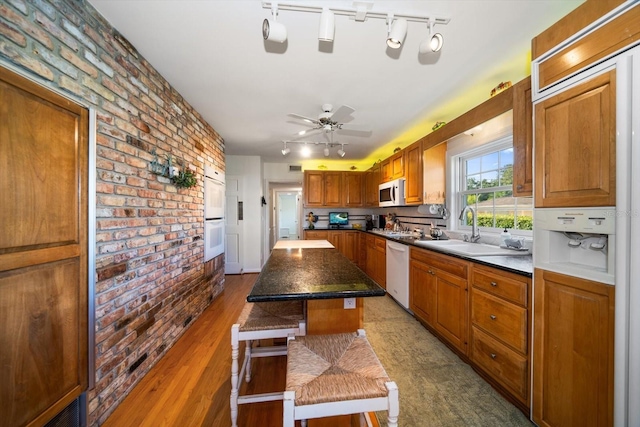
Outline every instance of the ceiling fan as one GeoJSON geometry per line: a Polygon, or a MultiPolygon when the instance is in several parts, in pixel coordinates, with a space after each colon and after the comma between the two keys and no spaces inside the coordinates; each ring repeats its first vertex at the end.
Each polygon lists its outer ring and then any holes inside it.
{"type": "Polygon", "coordinates": [[[353,131],[355,136],[366,136],[370,135],[371,131],[356,127],[346,123],[354,119],[351,114],[356,110],[346,105],[340,106],[334,113],[332,104],[322,104],[322,113],[319,114],[318,119],[315,119],[296,114],[290,113],[289,116],[303,121],[314,126],[312,129],[301,131],[297,133],[298,136],[307,135],[314,132],[324,131],[326,133],[338,130],[346,130],[353,131]],[[357,135],[361,133],[364,135],[357,135]]]}

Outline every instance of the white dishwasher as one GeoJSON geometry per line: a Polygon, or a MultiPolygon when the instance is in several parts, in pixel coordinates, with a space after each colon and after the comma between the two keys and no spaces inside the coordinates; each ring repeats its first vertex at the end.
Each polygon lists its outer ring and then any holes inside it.
{"type": "Polygon", "coordinates": [[[387,292],[401,305],[409,311],[409,246],[388,240],[387,239],[386,254],[386,284],[387,292]]]}

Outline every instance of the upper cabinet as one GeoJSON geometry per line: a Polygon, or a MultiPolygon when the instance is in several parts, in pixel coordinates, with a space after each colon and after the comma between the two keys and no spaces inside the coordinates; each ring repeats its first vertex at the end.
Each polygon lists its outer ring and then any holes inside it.
{"type": "Polygon", "coordinates": [[[381,182],[381,163],[376,163],[371,169],[366,172],[365,185],[365,206],[370,207],[378,207],[378,187],[381,182]]]}
{"type": "Polygon", "coordinates": [[[379,182],[386,182],[392,180],[391,162],[391,158],[386,158],[388,159],[383,160],[380,165],[380,175],[381,181],[379,182]]]}
{"type": "Polygon", "coordinates": [[[570,88],[537,104],[535,108],[536,124],[535,145],[535,207],[615,206],[615,104],[615,71],[609,71],[570,88]]]}
{"type": "Polygon", "coordinates": [[[531,87],[531,78],[527,77],[515,85],[513,89],[513,146],[514,152],[513,181],[513,196],[518,197],[533,196],[533,119],[531,87]]]}
{"type": "Polygon", "coordinates": [[[364,174],[360,172],[324,171],[312,171],[304,171],[304,186],[303,190],[305,207],[360,207],[364,206],[364,174]]]}
{"type": "Polygon", "coordinates": [[[405,150],[401,150],[390,157],[390,180],[396,179],[403,178],[405,174],[405,150]]]}
{"type": "Polygon", "coordinates": [[[407,205],[422,204],[423,200],[423,173],[422,150],[421,143],[418,141],[403,150],[405,162],[405,202],[407,205]]]}
{"type": "Polygon", "coordinates": [[[446,193],[446,143],[442,143],[424,151],[424,160],[423,164],[424,172],[424,204],[444,204],[446,193]]]}

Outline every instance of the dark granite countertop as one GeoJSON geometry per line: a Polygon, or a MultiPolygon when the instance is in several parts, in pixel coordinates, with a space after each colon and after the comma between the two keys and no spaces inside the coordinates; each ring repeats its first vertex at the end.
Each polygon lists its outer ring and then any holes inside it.
{"type": "Polygon", "coordinates": [[[431,246],[427,248],[415,242],[415,238],[406,236],[387,236],[382,234],[365,231],[365,232],[390,240],[420,248],[437,252],[450,256],[478,263],[528,277],[532,277],[533,272],[532,255],[498,256],[466,256],[453,253],[446,250],[446,247],[440,248],[431,246]]]}
{"type": "Polygon", "coordinates": [[[336,249],[308,249],[274,249],[259,275],[253,288],[247,298],[248,302],[265,302],[269,301],[323,299],[360,297],[383,296],[387,292],[382,288],[336,249]]]}

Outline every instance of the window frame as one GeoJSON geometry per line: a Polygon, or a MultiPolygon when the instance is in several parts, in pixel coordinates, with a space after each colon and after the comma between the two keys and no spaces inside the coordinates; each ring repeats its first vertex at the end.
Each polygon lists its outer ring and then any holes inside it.
{"type": "MultiPolygon", "coordinates": [[[[470,159],[496,152],[509,148],[513,149],[513,134],[508,134],[481,145],[474,148],[462,151],[451,156],[451,164],[453,167],[455,179],[452,191],[452,199],[455,200],[454,204],[460,212],[465,205],[463,199],[467,194],[488,193],[499,191],[513,190],[513,184],[510,186],[500,186],[483,189],[471,190],[462,190],[466,185],[467,176],[464,167],[464,162],[470,159]]],[[[471,226],[463,224],[456,214],[452,218],[451,230],[468,233],[471,232],[471,226]]],[[[478,230],[484,234],[491,235],[499,235],[503,229],[495,227],[480,227],[479,225],[478,230]]],[[[509,229],[511,234],[524,237],[533,237],[533,231],[520,229],[509,229]]],[[[517,199],[524,199],[521,197],[514,197],[517,203],[517,199]]],[[[515,167],[515,158],[512,166],[515,167]]],[[[496,213],[494,205],[494,214],[496,213]]],[[[516,212],[518,208],[516,204],[516,212]]]]}

